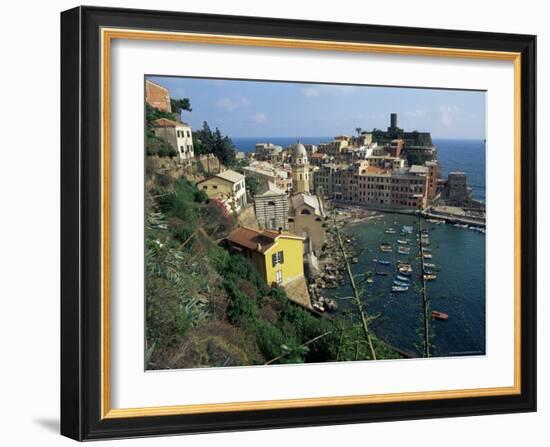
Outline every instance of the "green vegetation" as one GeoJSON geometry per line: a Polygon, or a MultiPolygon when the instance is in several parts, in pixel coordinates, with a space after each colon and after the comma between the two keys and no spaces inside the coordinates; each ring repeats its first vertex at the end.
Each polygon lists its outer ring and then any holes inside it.
{"type": "Polygon", "coordinates": [[[173,112],[173,113],[177,113],[178,117],[183,110],[191,112],[192,110],[190,103],[189,98],[182,98],[180,99],[171,99],[171,108],[173,112]]]}
{"type": "Polygon", "coordinates": [[[220,162],[229,167],[232,167],[235,163],[235,147],[229,137],[222,135],[221,131],[217,128],[213,132],[210,128],[207,122],[205,121],[202,128],[193,132],[193,144],[196,155],[212,153],[219,158],[220,162]]]}
{"type": "Polygon", "coordinates": [[[148,134],[146,137],[146,155],[150,156],[155,155],[162,157],[174,157],[178,155],[176,151],[171,144],[157,137],[153,134],[148,134]]]}
{"type": "Polygon", "coordinates": [[[192,111],[188,97],[180,99],[171,99],[171,106],[174,113],[164,112],[146,103],[146,155],[151,156],[156,155],[162,157],[174,157],[178,154],[176,149],[171,144],[156,136],[153,130],[153,121],[161,118],[165,118],[174,121],[180,121],[180,110],[185,110],[192,111]]]}
{"type": "MultiPolygon", "coordinates": [[[[192,183],[184,179],[175,180],[165,175],[153,174],[147,179],[146,266],[146,367],[152,369],[183,368],[281,363],[322,362],[342,360],[371,359],[370,354],[359,323],[353,316],[331,320],[317,317],[290,301],[282,289],[268,287],[247,259],[237,254],[229,253],[217,243],[235,227],[234,219],[227,216],[192,183]]],[[[377,358],[398,358],[398,354],[374,336],[377,358]]]]}

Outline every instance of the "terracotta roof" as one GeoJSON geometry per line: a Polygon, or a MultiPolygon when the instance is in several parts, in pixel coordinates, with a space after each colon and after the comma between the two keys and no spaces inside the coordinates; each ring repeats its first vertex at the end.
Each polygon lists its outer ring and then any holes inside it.
{"type": "Polygon", "coordinates": [[[322,158],[326,156],[327,156],[327,154],[319,152],[317,152],[313,154],[312,153],[311,158],[322,158]]]}
{"type": "Polygon", "coordinates": [[[245,227],[241,227],[230,234],[226,239],[227,241],[248,249],[257,251],[263,254],[275,245],[277,239],[281,238],[303,240],[303,238],[286,233],[278,233],[277,231],[267,230],[263,230],[263,231],[245,227]]]}
{"type": "Polygon", "coordinates": [[[188,128],[188,124],[172,120],[165,118],[159,118],[159,119],[152,121],[153,126],[158,127],[180,127],[187,126],[188,128]]]}

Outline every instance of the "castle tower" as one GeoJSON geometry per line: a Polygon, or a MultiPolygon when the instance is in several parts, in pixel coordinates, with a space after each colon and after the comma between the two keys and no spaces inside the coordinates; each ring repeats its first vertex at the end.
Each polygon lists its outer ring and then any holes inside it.
{"type": "Polygon", "coordinates": [[[291,162],[293,186],[293,192],[310,192],[310,174],[309,163],[305,147],[298,141],[294,147],[291,162]]]}
{"type": "Polygon", "coordinates": [[[396,129],[397,127],[397,113],[391,113],[390,118],[390,126],[392,129],[396,129]]]}

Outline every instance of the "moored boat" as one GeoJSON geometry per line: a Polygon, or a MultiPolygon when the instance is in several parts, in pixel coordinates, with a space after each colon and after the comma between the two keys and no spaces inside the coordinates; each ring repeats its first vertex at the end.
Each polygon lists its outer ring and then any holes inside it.
{"type": "Polygon", "coordinates": [[[391,244],[387,243],[381,243],[379,247],[382,252],[390,252],[392,251],[392,247],[391,244]]]}
{"type": "Polygon", "coordinates": [[[385,233],[388,234],[396,234],[396,230],[392,228],[389,228],[385,230],[385,233]]]}
{"type": "Polygon", "coordinates": [[[409,280],[411,279],[403,275],[398,274],[396,278],[401,281],[407,282],[411,281],[409,280]]]}
{"type": "Polygon", "coordinates": [[[394,285],[393,287],[392,285],[392,291],[395,292],[404,292],[408,291],[408,286],[398,286],[394,285]]]}
{"type": "Polygon", "coordinates": [[[424,280],[433,280],[437,279],[437,275],[433,274],[424,274],[423,277],[424,280]]]}
{"type": "Polygon", "coordinates": [[[401,254],[410,254],[410,248],[408,247],[404,247],[400,246],[399,248],[398,246],[398,253],[401,254]]]}
{"type": "Polygon", "coordinates": [[[450,317],[446,313],[434,310],[432,312],[432,316],[433,318],[446,321],[450,317]]]}
{"type": "Polygon", "coordinates": [[[409,283],[403,282],[402,281],[394,280],[393,283],[393,285],[403,287],[408,287],[409,285],[409,283]]]}

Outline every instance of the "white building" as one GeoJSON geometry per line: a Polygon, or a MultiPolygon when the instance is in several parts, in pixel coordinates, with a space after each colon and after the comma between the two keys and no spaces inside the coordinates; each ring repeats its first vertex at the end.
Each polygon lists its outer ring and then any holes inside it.
{"type": "Polygon", "coordinates": [[[194,151],[192,137],[192,131],[191,126],[185,123],[164,118],[160,118],[152,122],[153,128],[155,135],[170,144],[173,148],[177,150],[180,160],[191,160],[194,156],[194,151]]]}

